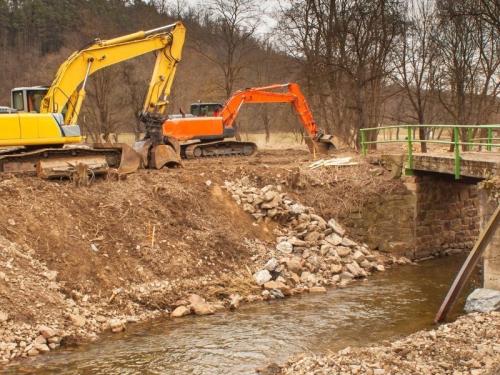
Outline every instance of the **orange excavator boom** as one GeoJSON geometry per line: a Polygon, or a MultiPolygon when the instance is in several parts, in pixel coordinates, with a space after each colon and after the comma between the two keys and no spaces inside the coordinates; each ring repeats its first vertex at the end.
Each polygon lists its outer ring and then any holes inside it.
{"type": "Polygon", "coordinates": [[[267,103],[291,103],[297,113],[302,124],[309,136],[314,137],[319,133],[319,129],[313,117],[312,112],[298,84],[294,83],[289,83],[285,84],[277,84],[264,87],[247,89],[236,92],[226,103],[220,113],[223,120],[223,124],[227,127],[232,127],[242,105],[246,103],[250,104],[267,103]],[[273,91],[274,90],[281,90],[286,88],[287,92],[273,91]]]}

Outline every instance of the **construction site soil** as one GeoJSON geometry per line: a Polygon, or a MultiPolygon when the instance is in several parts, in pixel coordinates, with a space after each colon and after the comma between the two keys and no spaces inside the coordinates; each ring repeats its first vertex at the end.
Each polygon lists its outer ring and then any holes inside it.
{"type": "Polygon", "coordinates": [[[262,151],[250,158],[224,158],[185,162],[182,168],[156,171],[142,170],[122,180],[97,179],[88,187],[77,187],[69,180],[48,181],[29,176],[1,175],[0,180],[0,342],[0,363],[19,357],[34,355],[95,336],[104,329],[122,330],[126,323],[147,320],[173,310],[192,294],[203,296],[207,301],[222,301],[237,293],[243,295],[260,294],[262,288],[251,278],[256,269],[255,260],[256,248],[276,247],[275,221],[268,220],[256,221],[239,207],[224,188],[224,183],[246,177],[256,186],[279,185],[295,200],[314,209],[318,215],[339,220],[353,210],[382,194],[403,188],[401,181],[392,179],[390,173],[381,167],[354,158],[360,164],[350,166],[310,169],[312,156],[303,150],[282,150],[278,151],[262,151]]]}

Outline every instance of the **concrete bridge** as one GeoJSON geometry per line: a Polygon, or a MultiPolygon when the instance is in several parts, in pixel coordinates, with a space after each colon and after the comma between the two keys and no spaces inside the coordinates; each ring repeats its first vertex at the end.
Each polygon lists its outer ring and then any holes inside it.
{"type": "Polygon", "coordinates": [[[484,179],[493,176],[498,176],[500,172],[500,153],[496,152],[461,152],[458,167],[456,161],[456,156],[451,153],[416,153],[412,155],[413,159],[413,166],[407,161],[405,167],[409,170],[444,174],[453,176],[458,175],[457,179],[470,177],[468,178],[484,179]]]}
{"type": "MultiPolygon", "coordinates": [[[[493,136],[500,128],[499,124],[486,127],[488,134],[487,142],[478,142],[471,139],[462,142],[459,134],[463,134],[464,127],[453,127],[454,140],[449,142],[437,140],[428,143],[453,144],[455,149],[451,152],[439,151],[420,153],[413,152],[414,144],[422,141],[412,139],[414,126],[405,126],[408,136],[402,141],[408,145],[406,153],[382,155],[379,159],[397,174],[401,172],[407,191],[385,197],[378,207],[372,207],[371,219],[372,227],[362,229],[368,231],[365,240],[371,245],[388,251],[401,253],[414,259],[457,250],[470,250],[499,203],[500,183],[500,153],[495,151],[500,145],[493,143],[493,136]],[[379,237],[370,235],[370,228],[372,233],[384,233],[379,237]],[[472,151],[473,146],[484,151],[472,151]],[[471,151],[462,151],[463,147],[471,151]],[[480,182],[488,180],[488,184],[480,182]]],[[[484,287],[500,290],[500,232],[496,231],[484,254],[484,287]]],[[[398,140],[380,141],[365,141],[370,138],[365,134],[362,138],[366,143],[361,145],[366,156],[369,144],[380,143],[393,143],[398,140]]]]}

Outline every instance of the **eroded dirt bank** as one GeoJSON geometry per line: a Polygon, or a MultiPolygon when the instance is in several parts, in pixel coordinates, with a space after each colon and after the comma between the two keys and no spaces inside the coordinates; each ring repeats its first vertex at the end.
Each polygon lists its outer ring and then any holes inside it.
{"type": "Polygon", "coordinates": [[[321,292],[323,286],[344,285],[357,278],[363,278],[399,260],[374,252],[351,239],[338,222],[329,222],[356,205],[401,185],[381,168],[366,164],[345,168],[309,170],[310,155],[300,151],[263,152],[250,159],[220,159],[185,163],[185,167],[178,170],[142,171],[122,181],[97,181],[90,187],[76,188],[69,182],[49,182],[29,177],[2,176],[0,182],[0,361],[5,363],[15,358],[36,355],[83,338],[91,338],[103,330],[122,331],[129,322],[141,321],[172,312],[178,316],[193,312],[202,314],[229,307],[236,308],[241,302],[280,297],[309,290],[321,292]],[[252,198],[253,208],[242,208],[252,198]],[[289,244],[276,247],[277,242],[289,244]]]}
{"type": "Polygon", "coordinates": [[[326,374],[371,374],[375,375],[390,374],[413,374],[417,375],[428,374],[488,374],[495,375],[500,373],[500,312],[493,312],[488,314],[480,314],[476,313],[461,317],[455,322],[443,325],[434,330],[417,332],[403,339],[377,346],[365,348],[346,348],[336,353],[320,356],[306,354],[291,360],[281,368],[277,366],[270,366],[261,373],[290,375],[313,374],[321,375],[326,374]]]}

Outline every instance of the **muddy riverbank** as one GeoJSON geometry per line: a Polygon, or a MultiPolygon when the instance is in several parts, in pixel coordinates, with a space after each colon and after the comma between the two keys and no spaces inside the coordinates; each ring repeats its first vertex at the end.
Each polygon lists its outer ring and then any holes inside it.
{"type": "MultiPolygon", "coordinates": [[[[285,363],[289,357],[304,352],[327,353],[349,347],[358,347],[399,338],[420,330],[432,328],[432,319],[453,276],[463,261],[463,257],[451,256],[412,265],[406,265],[377,274],[363,282],[352,284],[345,288],[330,289],[325,294],[303,294],[283,300],[275,300],[245,305],[233,312],[219,312],[214,315],[179,319],[160,319],[148,324],[130,325],[125,332],[117,334],[104,334],[96,342],[84,344],[74,348],[63,348],[47,355],[28,359],[4,368],[7,373],[26,373],[47,374],[54,373],[77,374],[82,372],[96,374],[137,374],[146,372],[176,374],[255,374],[255,369],[271,362],[285,363]]],[[[463,301],[458,304],[455,314],[460,311],[463,301]]]]}

